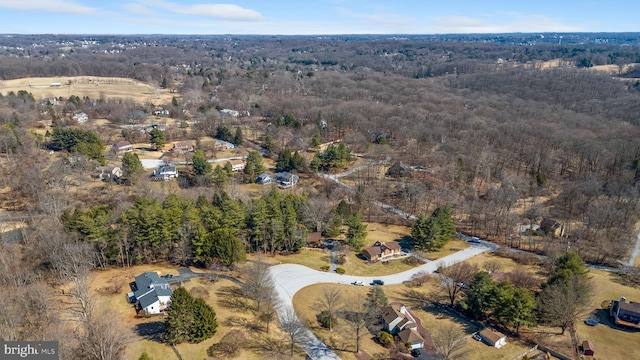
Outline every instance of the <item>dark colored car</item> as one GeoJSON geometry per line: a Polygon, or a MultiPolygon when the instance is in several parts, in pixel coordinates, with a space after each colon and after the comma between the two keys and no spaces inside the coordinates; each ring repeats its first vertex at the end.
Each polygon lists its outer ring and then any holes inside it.
{"type": "Polygon", "coordinates": [[[384,282],[382,280],[376,279],[375,281],[374,279],[370,285],[384,285],[384,282]]]}
{"type": "Polygon", "coordinates": [[[421,354],[421,353],[420,349],[415,349],[411,350],[411,355],[415,357],[419,357],[421,354]]]}
{"type": "Polygon", "coordinates": [[[166,279],[171,279],[175,276],[172,274],[168,274],[161,276],[166,279]]]}

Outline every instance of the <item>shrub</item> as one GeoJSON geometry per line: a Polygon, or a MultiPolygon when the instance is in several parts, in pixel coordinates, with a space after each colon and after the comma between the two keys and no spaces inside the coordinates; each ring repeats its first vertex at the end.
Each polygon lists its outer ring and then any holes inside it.
{"type": "Polygon", "coordinates": [[[336,321],[335,317],[329,315],[329,312],[325,310],[325,311],[320,312],[317,316],[318,323],[319,322],[322,326],[323,327],[328,329],[334,327],[336,323],[336,321]]]}
{"type": "Polygon", "coordinates": [[[345,273],[346,272],[344,268],[338,267],[336,269],[336,273],[341,274],[341,275],[345,273]]]}
{"type": "Polygon", "coordinates": [[[414,266],[426,263],[424,261],[414,256],[409,256],[404,259],[403,260],[404,263],[410,265],[414,266]]]}
{"type": "Polygon", "coordinates": [[[392,345],[394,341],[393,336],[389,333],[385,331],[381,331],[377,334],[377,338],[380,343],[386,347],[388,347],[392,345]]]}
{"type": "Polygon", "coordinates": [[[330,267],[329,265],[323,265],[325,266],[321,266],[320,269],[323,271],[327,271],[331,268],[330,267]]]}
{"type": "Polygon", "coordinates": [[[143,352],[141,356],[140,355],[139,360],[151,360],[150,356],[147,354],[149,353],[143,352]]]}

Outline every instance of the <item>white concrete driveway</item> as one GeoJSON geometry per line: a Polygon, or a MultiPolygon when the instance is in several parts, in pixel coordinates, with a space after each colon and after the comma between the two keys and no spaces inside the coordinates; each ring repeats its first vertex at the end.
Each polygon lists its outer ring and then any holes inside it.
{"type": "MultiPolygon", "coordinates": [[[[282,311],[287,308],[292,306],[292,299],[296,292],[305,287],[313,284],[326,283],[349,284],[357,280],[363,281],[367,286],[375,279],[383,280],[386,285],[397,284],[410,280],[413,275],[420,272],[433,273],[440,265],[450,265],[470,258],[487,251],[495,251],[496,245],[483,241],[479,244],[475,244],[471,247],[412,269],[394,275],[380,276],[371,275],[367,276],[340,275],[333,273],[317,271],[301,265],[293,264],[285,264],[273,266],[270,269],[279,298],[283,306],[281,306],[282,311]]],[[[313,360],[338,359],[340,358],[321,342],[309,331],[310,342],[301,345],[313,360]]]]}

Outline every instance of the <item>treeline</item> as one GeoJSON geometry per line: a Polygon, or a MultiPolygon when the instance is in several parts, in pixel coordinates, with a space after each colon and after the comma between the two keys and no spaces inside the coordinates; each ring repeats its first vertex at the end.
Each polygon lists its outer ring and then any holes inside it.
{"type": "Polygon", "coordinates": [[[132,205],[119,213],[109,205],[101,205],[85,210],[64,211],[60,219],[68,231],[76,233],[85,241],[94,245],[102,264],[126,266],[162,260],[184,265],[191,264],[206,266],[216,263],[229,267],[244,259],[246,251],[260,250],[273,253],[277,251],[296,252],[306,244],[308,231],[314,227],[309,208],[304,198],[294,194],[282,194],[275,189],[267,195],[248,203],[232,199],[224,192],[215,195],[211,201],[200,195],[195,202],[171,194],[163,201],[142,197],[136,199],[132,205]]]}

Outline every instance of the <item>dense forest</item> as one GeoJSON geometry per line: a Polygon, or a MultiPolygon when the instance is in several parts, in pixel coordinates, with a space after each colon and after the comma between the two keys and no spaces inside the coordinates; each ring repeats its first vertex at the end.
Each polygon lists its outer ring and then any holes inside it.
{"type": "Polygon", "coordinates": [[[353,219],[413,225],[411,218],[382,210],[379,203],[389,204],[422,219],[442,207],[450,209],[458,231],[488,238],[501,244],[552,255],[569,246],[588,262],[615,266],[627,259],[635,237],[640,195],[640,90],[640,34],[505,34],[501,35],[276,37],[238,36],[3,36],[0,41],[0,93],[5,80],[27,77],[78,76],[130,77],[172,92],[173,100],[166,103],[140,103],[127,98],[70,96],[44,101],[25,91],[0,95],[0,158],[3,216],[27,220],[29,226],[21,230],[22,249],[3,242],[0,249],[11,255],[0,258],[0,305],[12,314],[34,314],[32,318],[0,317],[0,333],[12,328],[11,338],[56,330],[54,318],[41,317],[36,310],[47,301],[34,295],[52,275],[61,283],[88,267],[124,266],[161,261],[185,265],[233,267],[248,251],[295,252],[302,247],[309,232],[340,233],[340,226],[360,227],[352,224],[353,219]],[[146,180],[92,187],[89,194],[76,189],[104,158],[95,148],[123,138],[132,142],[145,142],[148,135],[127,127],[143,123],[158,106],[168,109],[182,126],[163,130],[167,143],[223,133],[239,145],[244,136],[275,161],[277,171],[291,171],[312,180],[298,187],[295,194],[272,193],[251,196],[238,190],[238,185],[249,180],[237,176],[223,182],[180,182],[178,187],[153,187],[146,180]],[[353,189],[342,188],[322,175],[339,173],[356,164],[361,168],[350,176],[353,189]],[[534,229],[545,218],[562,225],[564,232],[559,238],[534,229]],[[111,123],[104,127],[91,120],[81,128],[70,118],[78,110],[111,123]],[[30,295],[28,302],[14,301],[2,294],[16,289],[30,295]],[[222,116],[220,109],[234,109],[248,115],[238,117],[222,116]],[[336,210],[340,202],[349,204],[349,219],[336,210]],[[62,135],[75,134],[87,140],[76,144],[62,135]],[[71,272],[67,264],[83,264],[71,272]],[[43,132],[47,121],[54,130],[43,132]],[[320,149],[324,142],[339,142],[320,149]]]}

